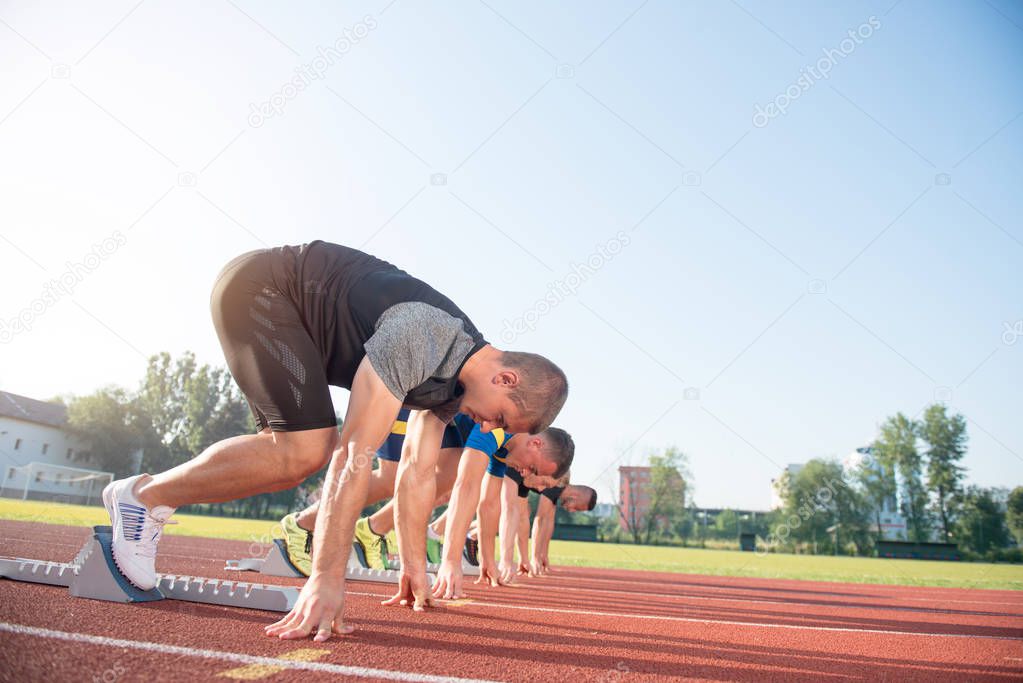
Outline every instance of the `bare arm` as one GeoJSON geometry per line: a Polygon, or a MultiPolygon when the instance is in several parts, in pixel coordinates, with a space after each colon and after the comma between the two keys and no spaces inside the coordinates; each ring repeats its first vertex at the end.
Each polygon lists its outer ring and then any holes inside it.
{"type": "Polygon", "coordinates": [[[519,510],[517,532],[517,542],[519,554],[519,572],[528,574],[532,572],[529,571],[529,535],[530,531],[528,498],[523,498],[519,497],[518,502],[519,510]]]}
{"type": "Polygon", "coordinates": [[[545,496],[540,496],[533,528],[533,570],[542,572],[546,570],[549,562],[548,555],[549,545],[555,525],[555,505],[545,496]]]}
{"type": "Polygon", "coordinates": [[[446,540],[443,547],[442,565],[434,589],[434,596],[457,599],[462,597],[462,580],[461,557],[469,527],[476,510],[480,495],[481,482],[486,470],[489,458],[485,453],[471,448],[465,448],[460,458],[457,477],[451,496],[451,502],[446,512],[448,519],[446,526],[446,540]]]}
{"type": "Polygon", "coordinates": [[[505,479],[501,477],[489,476],[485,478],[483,496],[478,508],[480,555],[493,560],[496,556],[496,539],[501,522],[502,504],[502,493],[505,479]]]}
{"type": "Polygon", "coordinates": [[[426,527],[433,505],[436,489],[435,470],[445,423],[429,411],[413,411],[409,417],[406,437],[398,470],[395,491],[395,524],[401,564],[402,580],[398,593],[384,604],[396,604],[414,599],[413,606],[416,611],[422,611],[429,603],[426,574],[426,527]]]}
{"type": "Polygon", "coordinates": [[[365,503],[373,456],[385,439],[400,408],[400,401],[394,397],[373,368],[368,358],[363,358],[354,377],[348,409],[340,437],[340,445],[333,455],[326,475],[315,528],[312,572],[291,612],[284,618],[267,629],[267,633],[285,638],[301,638],[315,631],[315,641],[325,641],[333,634],[350,631],[343,623],[345,572],[354,534],[354,525],[365,503]]]}
{"type": "Polygon", "coordinates": [[[495,543],[500,523],[501,511],[501,496],[503,488],[503,477],[488,476],[484,477],[482,498],[479,504],[477,516],[479,536],[480,578],[477,583],[489,581],[492,586],[500,585],[500,576],[496,569],[495,550],[495,543]]]}
{"type": "Polygon", "coordinates": [[[503,578],[508,579],[514,576],[515,562],[515,538],[517,533],[519,508],[517,491],[518,487],[516,483],[505,477],[503,481],[501,500],[500,536],[501,550],[501,572],[503,578]]]}

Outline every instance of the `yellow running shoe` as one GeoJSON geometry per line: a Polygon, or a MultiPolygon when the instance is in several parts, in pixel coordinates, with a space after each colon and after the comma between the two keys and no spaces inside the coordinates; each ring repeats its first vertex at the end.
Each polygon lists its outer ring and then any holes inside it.
{"type": "Polygon", "coordinates": [[[394,569],[400,567],[400,559],[395,529],[391,529],[385,536],[385,542],[387,557],[388,569],[394,569]]]}
{"type": "Polygon", "coordinates": [[[368,518],[361,518],[356,522],[354,540],[361,548],[366,559],[367,567],[373,569],[387,569],[386,556],[386,546],[383,536],[378,535],[370,529],[368,518]]]}
{"type": "Polygon", "coordinates": [[[295,567],[307,577],[311,572],[311,557],[313,533],[300,527],[297,522],[296,515],[292,513],[285,516],[281,521],[288,558],[295,567]]]}

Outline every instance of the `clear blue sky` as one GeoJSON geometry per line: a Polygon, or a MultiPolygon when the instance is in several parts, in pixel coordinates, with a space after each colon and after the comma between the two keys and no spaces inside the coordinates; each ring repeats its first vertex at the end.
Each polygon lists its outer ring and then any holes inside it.
{"type": "Polygon", "coordinates": [[[983,485],[1023,484],[1023,338],[1005,332],[1023,318],[1023,8],[1012,2],[764,3],[760,2],[484,3],[363,2],[293,6],[266,2],[130,2],[89,6],[0,1],[0,251],[1,321],[25,317],[32,329],[6,333],[0,345],[0,388],[35,397],[88,392],[105,384],[136,385],[149,353],[194,350],[204,362],[223,362],[208,316],[209,289],[217,270],[234,255],[260,246],[324,239],[366,248],[420,276],[457,301],[496,345],[545,353],[565,367],[573,387],[560,423],[574,434],[578,446],[575,478],[610,493],[617,463],[639,463],[650,450],[675,444],[690,455],[698,505],[765,508],[771,480],[786,463],[845,455],[872,439],[881,420],[899,410],[913,416],[937,398],[970,418],[969,478],[983,485]],[[320,71],[302,91],[283,88],[296,72],[320,71]],[[48,280],[63,278],[71,286],[39,304],[48,280]],[[534,324],[514,336],[506,326],[521,317],[534,324]],[[786,111],[753,116],[780,97],[786,111]],[[342,38],[332,64],[316,58],[342,38]]]}

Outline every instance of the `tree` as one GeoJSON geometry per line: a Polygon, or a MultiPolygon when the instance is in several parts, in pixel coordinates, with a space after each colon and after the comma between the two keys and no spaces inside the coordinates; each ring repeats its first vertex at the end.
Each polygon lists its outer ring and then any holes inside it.
{"type": "Polygon", "coordinates": [[[927,514],[927,493],[922,481],[922,472],[923,462],[916,446],[918,425],[900,412],[886,421],[881,428],[881,435],[872,447],[884,461],[890,461],[894,463],[901,479],[901,508],[907,520],[909,540],[923,542],[929,540],[929,522],[927,514]]]}
{"type": "Polygon", "coordinates": [[[948,416],[944,404],[933,404],[926,409],[923,421],[920,425],[920,436],[928,443],[927,458],[927,486],[935,494],[934,509],[941,522],[944,541],[949,543],[953,512],[952,507],[960,492],[964,469],[958,465],[966,452],[966,419],[961,415],[948,416]]]}
{"type": "Polygon", "coordinates": [[[670,447],[661,454],[652,454],[649,458],[650,475],[649,496],[650,503],[644,524],[644,542],[649,544],[655,536],[663,536],[681,522],[685,515],[685,496],[687,468],[687,456],[675,447],[670,447]]]}
{"type": "Polygon", "coordinates": [[[655,453],[648,456],[649,479],[634,472],[630,474],[629,487],[632,503],[626,511],[624,504],[624,493],[619,490],[619,499],[616,506],[620,523],[635,544],[649,543],[657,536],[669,534],[680,525],[684,524],[686,483],[690,477],[687,456],[674,446],[659,454],[655,453]],[[646,503],[637,505],[636,500],[646,503]]]}
{"type": "Polygon", "coordinates": [[[1015,537],[1019,545],[1023,545],[1023,486],[1018,486],[1012,490],[1007,499],[1007,507],[1006,520],[1009,528],[1015,537]]]}
{"type": "Polygon", "coordinates": [[[165,470],[189,460],[213,443],[234,436],[255,431],[255,426],[246,401],[225,368],[197,364],[193,353],[187,352],[175,360],[166,352],[150,357],[145,377],[139,391],[139,400],[149,414],[162,446],[147,455],[144,464],[145,469],[155,471],[165,470]]]}
{"type": "Polygon", "coordinates": [[[962,547],[982,555],[992,549],[1004,548],[1009,545],[1009,532],[1006,526],[1006,515],[998,499],[996,490],[971,486],[964,492],[961,513],[956,523],[958,539],[962,547]]]}
{"type": "Polygon", "coordinates": [[[88,455],[103,469],[114,472],[118,478],[134,474],[137,466],[136,456],[139,450],[156,444],[156,436],[148,416],[139,403],[122,389],[109,386],[84,397],[69,397],[68,402],[68,430],[89,445],[88,455]]]}
{"type": "Polygon", "coordinates": [[[865,501],[849,484],[840,463],[813,458],[794,475],[784,474],[779,491],[784,501],[783,512],[773,530],[772,541],[783,543],[808,543],[815,551],[838,552],[849,543],[853,543],[858,553],[864,552],[867,540],[867,515],[865,501]]]}

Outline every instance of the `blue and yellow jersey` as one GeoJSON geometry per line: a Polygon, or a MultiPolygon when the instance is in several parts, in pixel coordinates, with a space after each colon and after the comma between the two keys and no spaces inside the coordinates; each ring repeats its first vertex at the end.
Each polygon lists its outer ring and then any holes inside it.
{"type": "Polygon", "coordinates": [[[490,458],[487,469],[487,473],[500,478],[505,476],[506,470],[507,444],[514,435],[506,432],[502,429],[495,429],[487,433],[483,433],[478,425],[465,415],[459,414],[454,419],[454,423],[460,434],[467,433],[462,444],[463,448],[471,448],[482,452],[490,458]]]}
{"type": "MultiPolygon", "coordinates": [[[[482,452],[489,457],[487,472],[496,477],[504,477],[506,470],[507,445],[513,435],[499,428],[483,434],[478,425],[466,415],[458,414],[444,432],[441,448],[471,448],[482,452]]],[[[396,462],[400,460],[402,447],[407,429],[407,422],[410,410],[402,408],[385,442],[376,455],[381,459],[396,462]]]]}

